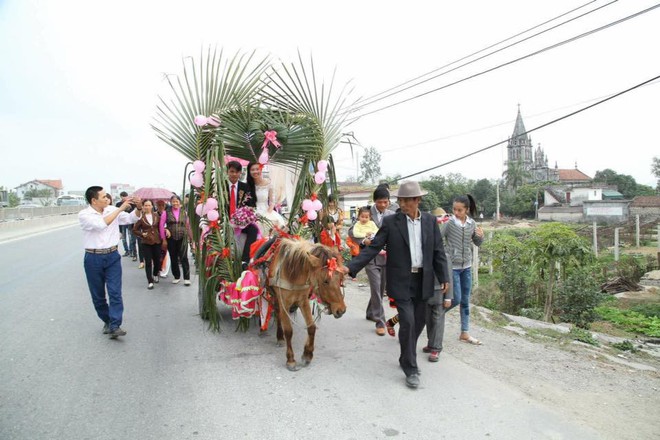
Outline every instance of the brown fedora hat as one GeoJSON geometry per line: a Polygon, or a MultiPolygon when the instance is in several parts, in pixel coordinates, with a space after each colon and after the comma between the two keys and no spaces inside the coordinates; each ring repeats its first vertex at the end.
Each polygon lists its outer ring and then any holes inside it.
{"type": "Polygon", "coordinates": [[[420,197],[428,194],[428,191],[423,191],[420,186],[418,182],[414,181],[408,181],[402,183],[394,195],[401,198],[407,198],[420,197]]]}

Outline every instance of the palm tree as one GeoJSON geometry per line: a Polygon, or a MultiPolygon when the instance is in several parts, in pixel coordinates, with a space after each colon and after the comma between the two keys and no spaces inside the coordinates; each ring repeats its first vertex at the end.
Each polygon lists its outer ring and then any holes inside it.
{"type": "Polygon", "coordinates": [[[520,160],[515,161],[509,161],[507,164],[507,170],[503,174],[507,187],[509,188],[515,193],[517,188],[526,182],[531,177],[531,173],[525,169],[523,162],[520,160]]]}

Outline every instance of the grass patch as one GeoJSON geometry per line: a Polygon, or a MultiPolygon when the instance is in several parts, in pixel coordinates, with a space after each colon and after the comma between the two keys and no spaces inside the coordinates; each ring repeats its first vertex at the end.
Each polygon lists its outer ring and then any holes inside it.
{"type": "Polygon", "coordinates": [[[595,346],[599,346],[600,345],[597,340],[595,340],[591,332],[585,330],[578,327],[574,327],[570,330],[569,335],[572,339],[595,346]]]}
{"type": "Polygon", "coordinates": [[[632,310],[623,310],[613,307],[597,307],[596,311],[603,320],[610,321],[616,326],[624,330],[634,333],[652,337],[660,337],[660,318],[653,316],[649,317],[639,312],[632,310]]]}
{"type": "Polygon", "coordinates": [[[619,343],[612,343],[611,346],[616,349],[622,351],[630,351],[631,353],[635,353],[641,351],[635,347],[631,341],[627,340],[619,343]]]}

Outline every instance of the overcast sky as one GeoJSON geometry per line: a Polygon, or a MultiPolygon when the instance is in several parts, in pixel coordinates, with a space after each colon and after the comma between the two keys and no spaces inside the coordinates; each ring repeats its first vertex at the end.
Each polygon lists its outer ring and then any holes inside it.
{"type": "MultiPolygon", "coordinates": [[[[12,188],[33,179],[62,179],[66,190],[82,190],[93,184],[127,183],[136,186],[159,186],[180,191],[185,158],[157,139],[150,127],[158,95],[167,92],[162,73],[181,73],[181,57],[198,54],[201,47],[215,45],[230,50],[258,51],[292,62],[298,51],[313,55],[319,73],[329,79],[336,67],[340,85],[350,80],[354,87],[353,98],[367,98],[447,64],[587,3],[583,1],[476,0],[467,2],[260,1],[220,2],[116,1],[112,2],[70,1],[0,0],[0,185],[12,188]]],[[[621,0],[583,18],[361,109],[362,118],[347,127],[362,145],[376,148],[381,154],[382,175],[407,175],[442,163],[506,139],[512,132],[519,104],[527,130],[660,74],[660,8],[576,41],[417,98],[413,98],[653,6],[657,2],[621,0]],[[414,99],[385,110],[378,109],[408,98],[414,99]]],[[[590,176],[606,167],[633,176],[639,184],[656,185],[650,170],[652,156],[660,156],[660,81],[656,82],[531,134],[535,146],[540,143],[553,167],[578,168],[590,176]]],[[[501,177],[506,150],[504,145],[414,178],[419,179],[454,172],[472,179],[501,177]]],[[[334,153],[339,177],[356,176],[356,154],[343,144],[334,153]]],[[[580,14],[609,2],[598,0],[579,10],[580,14]]]]}

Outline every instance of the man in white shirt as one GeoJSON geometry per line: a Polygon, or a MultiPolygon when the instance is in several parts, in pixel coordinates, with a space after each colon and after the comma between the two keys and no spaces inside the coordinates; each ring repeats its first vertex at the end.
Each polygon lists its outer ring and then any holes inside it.
{"type": "Polygon", "coordinates": [[[121,257],[116,248],[120,238],[119,226],[134,223],[141,217],[142,206],[139,198],[126,198],[119,207],[111,206],[102,187],[93,185],[86,190],[85,196],[89,206],[78,213],[78,217],[83,233],[83,246],[85,250],[84,265],[87,280],[92,300],[98,316],[104,322],[103,333],[114,339],[127,333],[121,327],[123,314],[121,257]],[[129,214],[124,212],[133,206],[136,208],[129,214]],[[106,301],[106,286],[108,299],[106,301]]]}

